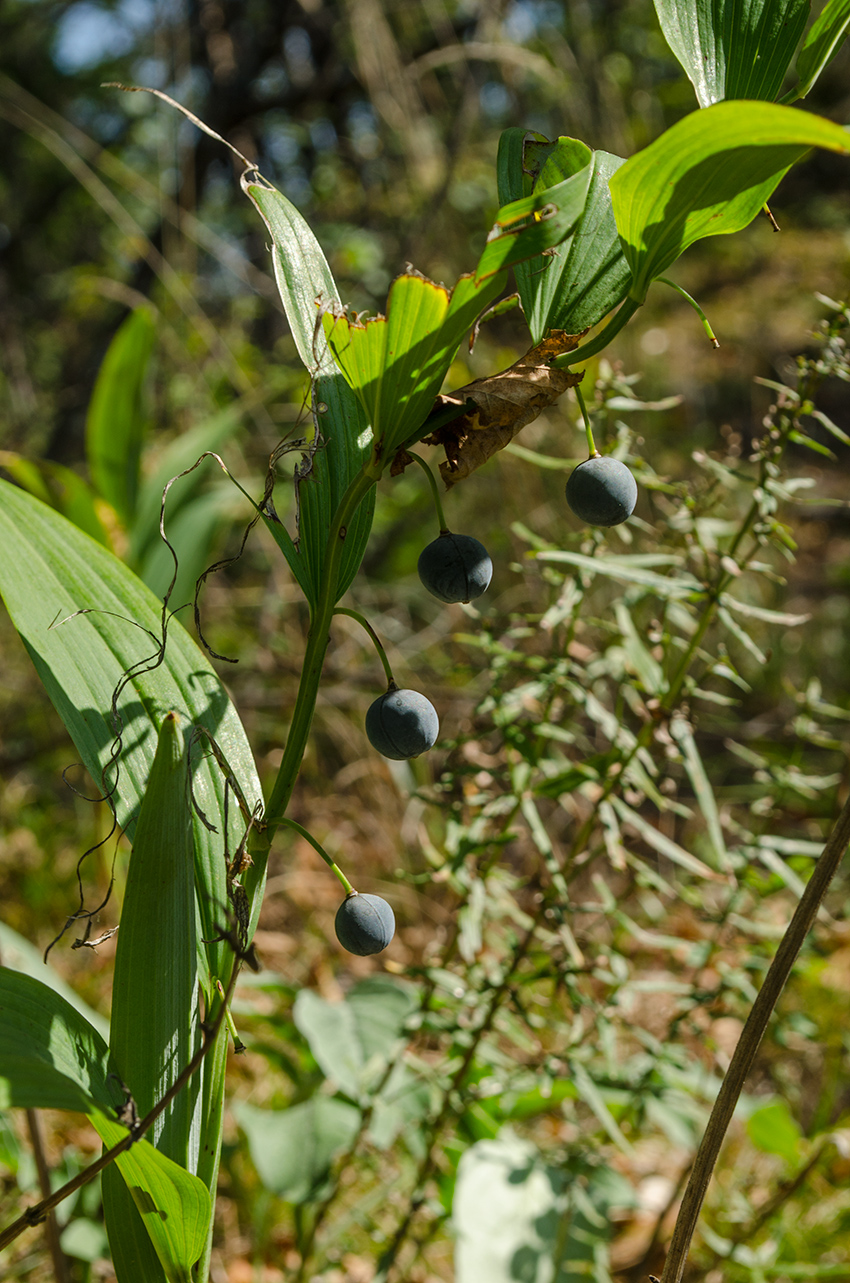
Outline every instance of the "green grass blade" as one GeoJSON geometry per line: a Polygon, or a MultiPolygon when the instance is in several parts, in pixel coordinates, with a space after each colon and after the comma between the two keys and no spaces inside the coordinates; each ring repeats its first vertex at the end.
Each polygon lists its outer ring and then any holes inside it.
{"type": "MultiPolygon", "coordinates": [[[[9,484],[0,481],[0,526],[5,554],[0,565],[0,589],[14,623],[93,780],[99,784],[115,738],[109,712],[112,694],[124,671],[155,651],[155,643],[137,624],[159,636],[161,604],[127,567],[51,510],[9,484]],[[51,629],[51,623],[82,610],[92,611],[51,629]]],[[[213,733],[251,806],[262,796],[245,731],[216,673],[177,620],[170,623],[165,660],[156,670],[134,677],[117,702],[125,727],[119,786],[115,802],[119,823],[132,838],[155,752],[158,727],[171,710],[213,733]]],[[[196,801],[219,833],[210,833],[195,816],[196,886],[203,937],[214,936],[226,895],[222,842],[225,786],[218,766],[206,756],[195,765],[193,783],[196,801]]],[[[225,975],[228,947],[220,942],[203,947],[213,974],[225,975]]],[[[265,867],[260,861],[246,875],[246,889],[254,898],[254,918],[258,912],[265,867]]],[[[234,849],[242,830],[237,808],[231,805],[230,850],[234,849]]]]}
{"type": "MultiPolygon", "coordinates": [[[[142,1117],[171,1088],[197,1047],[197,984],[192,823],[186,728],[174,714],[167,714],[162,724],[155,758],[136,828],[123,903],[114,972],[110,1049],[115,1070],[131,1092],[142,1117]]],[[[184,1089],[155,1123],[149,1136],[157,1148],[191,1171],[197,1164],[197,1135],[193,1154],[189,1144],[191,1093],[184,1089]]]]}
{"type": "Polygon", "coordinates": [[[145,424],[144,385],[155,336],[155,323],[149,307],[140,307],[127,318],[116,333],[100,368],[88,409],[86,423],[86,451],[92,481],[99,492],[113,507],[126,527],[130,524],[135,510],[139,481],[139,467],[145,424]]]}
{"type": "Polygon", "coordinates": [[[666,270],[689,245],[704,237],[735,232],[746,226],[756,216],[790,166],[814,146],[850,155],[850,132],[823,118],[776,104],[738,101],[720,103],[686,117],[618,169],[609,182],[621,242],[634,277],[630,297],[642,302],[651,281],[666,270]]]}

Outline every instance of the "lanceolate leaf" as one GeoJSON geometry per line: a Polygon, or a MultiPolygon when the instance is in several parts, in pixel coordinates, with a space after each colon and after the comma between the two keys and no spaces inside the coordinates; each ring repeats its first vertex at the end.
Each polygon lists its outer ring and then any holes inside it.
{"type": "MultiPolygon", "coordinates": [[[[267,523],[311,605],[317,602],[330,521],[341,497],[370,455],[372,441],[354,393],[340,376],[319,324],[320,310],[341,306],[337,287],[320,246],[304,217],[281,193],[269,185],[245,183],[245,191],[262,216],[271,235],[275,275],[299,355],[315,380],[314,395],[319,428],[300,467],[301,478],[297,480],[298,529],[295,536],[271,519],[267,523]]],[[[336,592],[337,599],[345,591],[359,567],[373,520],[374,490],[361,504],[347,530],[345,553],[336,592]]]]}
{"type": "Polygon", "coordinates": [[[155,324],[149,308],[141,307],[131,314],[119,329],[108,350],[100,369],[88,409],[86,425],[86,447],[90,473],[95,487],[115,510],[126,527],[130,524],[135,510],[139,480],[139,464],[145,424],[144,385],[155,335],[155,324]]]}
{"type": "Polygon", "coordinates": [[[850,0],[829,0],[809,31],[797,60],[796,69],[800,82],[793,92],[794,98],[803,98],[808,94],[824,68],[835,55],[844,39],[850,24],[850,0]]]}
{"type": "Polygon", "coordinates": [[[841,127],[809,113],[773,104],[753,102],[724,102],[686,117],[622,166],[610,180],[613,207],[623,248],[634,277],[630,297],[642,302],[651,281],[666,270],[690,244],[703,237],[739,231],[755,217],[789,167],[815,145],[845,154],[850,153],[850,133],[841,127]]]}
{"type": "MultiPolygon", "coordinates": [[[[171,1088],[197,1047],[197,988],[192,823],[186,722],[169,712],[162,721],[157,750],[136,827],[120,921],[114,974],[110,1045],[115,1070],[131,1092],[142,1116],[171,1088]]],[[[197,1134],[190,1153],[191,1103],[198,1082],[182,1092],[154,1125],[149,1138],[163,1152],[183,1166],[195,1170],[197,1155],[197,1134]]]]}
{"type": "Polygon", "coordinates": [[[580,150],[585,165],[560,181],[504,206],[498,211],[495,223],[475,271],[477,280],[549,251],[563,241],[574,228],[583,211],[591,175],[589,166],[590,150],[575,140],[566,140],[572,143],[574,152],[580,150]]]}
{"type": "Polygon", "coordinates": [[[658,19],[668,43],[693,84],[700,107],[706,107],[725,99],[748,99],[773,100],[778,94],[806,25],[810,9],[809,0],[654,0],[658,19]]]}
{"type": "MultiPolygon", "coordinates": [[[[158,651],[162,605],[122,563],[50,509],[9,484],[0,481],[0,533],[5,554],[0,561],[0,591],[14,623],[96,786],[100,785],[116,737],[110,713],[113,692],[125,672],[158,651]]],[[[155,754],[157,731],[165,715],[173,711],[213,733],[252,807],[262,794],[245,731],[216,673],[177,620],[170,621],[164,663],[131,679],[117,701],[123,729],[119,784],[114,800],[119,824],[132,836],[155,754]]],[[[224,782],[217,764],[199,751],[193,761],[193,789],[197,803],[218,832],[213,834],[195,817],[196,888],[203,937],[214,937],[226,899],[223,853],[224,782]]],[[[221,943],[205,945],[201,964],[222,975],[229,950],[221,943]]],[[[246,876],[246,887],[253,899],[252,929],[256,922],[265,870],[259,863],[246,876]]],[[[237,807],[230,806],[230,850],[234,849],[243,830],[237,807]]]]}
{"type": "Polygon", "coordinates": [[[586,200],[574,232],[546,254],[515,265],[514,271],[524,310],[535,344],[552,328],[576,335],[596,323],[625,298],[632,277],[621,247],[614,218],[608,182],[624,160],[607,152],[590,152],[581,141],[563,137],[552,144],[539,135],[510,128],[500,138],[498,167],[500,201],[512,200],[533,186],[536,193],[590,163],[590,179],[586,200]]]}
{"type": "MultiPolygon", "coordinates": [[[[0,1107],[65,1109],[87,1114],[107,1148],[125,1139],[128,1130],[114,1119],[114,1108],[124,1103],[118,1084],[106,1077],[110,1069],[108,1049],[103,1039],[71,1005],[40,981],[0,967],[0,1107]]],[[[115,1161],[130,1190],[156,1250],[150,1270],[120,1273],[121,1283],[155,1283],[162,1277],[173,1283],[190,1283],[192,1265],[202,1253],[211,1211],[210,1197],[203,1183],[141,1139],[115,1161]],[[157,1258],[164,1270],[158,1271],[157,1258]]],[[[106,1187],[108,1173],[120,1182],[121,1178],[108,1167],[103,1179],[106,1187]]]]}

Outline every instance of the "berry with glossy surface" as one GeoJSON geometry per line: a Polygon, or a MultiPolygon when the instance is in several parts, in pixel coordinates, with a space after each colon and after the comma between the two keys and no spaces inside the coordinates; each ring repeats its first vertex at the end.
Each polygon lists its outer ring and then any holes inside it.
{"type": "Polygon", "coordinates": [[[369,894],[361,894],[354,891],[340,905],[335,918],[335,930],[338,940],[347,951],[358,956],[366,956],[378,953],[387,947],[393,938],[395,927],[394,915],[389,903],[380,897],[369,894]]]}
{"type": "Polygon", "coordinates": [[[566,483],[566,498],[571,509],[582,521],[590,525],[609,527],[624,522],[633,512],[637,499],[637,483],[627,466],[619,460],[609,456],[588,458],[574,469],[566,483]]]}
{"type": "Polygon", "coordinates": [[[439,734],[439,720],[435,709],[428,699],[416,691],[395,688],[388,691],[372,703],[367,712],[365,722],[366,733],[373,747],[384,756],[394,760],[409,760],[434,746],[439,734]]]}
{"type": "Polygon", "coordinates": [[[429,592],[446,603],[468,602],[477,598],[485,592],[491,581],[493,569],[492,562],[484,546],[474,537],[445,531],[422,551],[418,561],[418,569],[420,580],[429,592]]]}

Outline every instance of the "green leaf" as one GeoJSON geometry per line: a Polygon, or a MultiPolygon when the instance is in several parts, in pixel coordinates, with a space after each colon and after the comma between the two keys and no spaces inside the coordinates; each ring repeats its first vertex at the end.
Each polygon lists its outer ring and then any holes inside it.
{"type": "Polygon", "coordinates": [[[533,184],[536,194],[590,163],[590,180],[587,196],[574,232],[544,256],[516,264],[514,271],[523,307],[534,342],[539,342],[550,328],[578,334],[595,323],[624,300],[632,277],[620,244],[611,203],[609,178],[625,161],[607,152],[592,152],[576,139],[560,138],[553,144],[539,136],[511,129],[502,133],[498,158],[499,196],[503,203],[528,193],[533,184]]]}
{"type": "Polygon", "coordinates": [[[69,1004],[100,1034],[104,1041],[108,1038],[109,1022],[85,1003],[61,978],[51,966],[43,961],[42,952],[4,923],[0,922],[0,957],[3,961],[3,966],[31,977],[52,989],[69,1004]]]}
{"type": "Polygon", "coordinates": [[[570,564],[590,574],[601,574],[619,581],[643,586],[663,598],[685,598],[702,593],[703,589],[698,580],[686,573],[665,577],[654,573],[642,564],[639,558],[613,555],[594,557],[565,550],[548,550],[535,554],[539,561],[570,564]]]}
{"type": "Polygon", "coordinates": [[[97,496],[85,480],[70,469],[49,460],[30,460],[12,451],[0,451],[0,464],[16,484],[44,503],[52,507],[94,539],[109,547],[109,539],[99,513],[97,496]]]}
{"type": "Polygon", "coordinates": [[[793,92],[795,100],[806,97],[823,70],[836,54],[850,25],[850,0],[828,0],[809,31],[797,59],[796,69],[800,82],[793,92]]]}
{"type": "Polygon", "coordinates": [[[747,1120],[747,1132],[750,1140],[755,1147],[765,1153],[776,1154],[782,1157],[789,1163],[793,1163],[799,1154],[802,1133],[799,1125],[791,1113],[787,1103],[783,1100],[778,1100],[754,1111],[747,1120]]]}
{"type": "MultiPolygon", "coordinates": [[[[141,1115],[145,1115],[172,1086],[196,1050],[198,1034],[196,949],[192,820],[185,724],[173,712],[163,719],[155,758],[137,822],[124,897],[115,962],[110,1044],[115,1070],[131,1092],[141,1115]]],[[[193,1096],[199,1087],[197,1078],[157,1120],[150,1134],[151,1142],[183,1167],[195,1168],[188,1145],[193,1096]]]]}
{"type": "Polygon", "coordinates": [[[88,1114],[98,1106],[108,1109],[122,1102],[120,1091],[107,1085],[108,1049],[105,1040],[71,1004],[41,981],[5,967],[0,967],[0,1107],[65,1109],[88,1114]]]}
{"type": "MultiPolygon", "coordinates": [[[[143,1138],[126,1150],[105,1170],[103,1180],[105,1220],[119,1283],[158,1283],[160,1275],[149,1268],[152,1260],[149,1248],[141,1237],[139,1221],[146,1231],[168,1283],[192,1283],[192,1267],[204,1252],[212,1211],[210,1195],[203,1182],[162,1153],[143,1138]],[[120,1191],[121,1180],[130,1194],[139,1220],[130,1213],[126,1198],[120,1191]],[[138,1267],[140,1263],[145,1267],[142,1273],[138,1267]]],[[[101,1114],[93,1113],[92,1122],[107,1147],[113,1146],[125,1137],[128,1129],[101,1114]]]]}
{"type": "Polygon", "coordinates": [[[335,1155],[352,1143],[360,1127],[360,1111],[354,1106],[332,1097],[318,1095],[284,1111],[261,1110],[242,1102],[234,1103],[234,1111],[237,1121],[247,1137],[252,1158],[264,1187],[292,1203],[315,1201],[323,1196],[330,1165],[335,1155]]]}
{"type": "Polygon", "coordinates": [[[789,167],[816,145],[845,155],[850,153],[850,132],[820,117],[787,107],[759,102],[723,102],[688,116],[627,162],[611,177],[610,184],[614,211],[623,248],[634,277],[630,297],[642,302],[651,281],[665,271],[689,245],[704,237],[735,232],[746,226],[764,205],[789,167]]]}
{"type": "MultiPolygon", "coordinates": [[[[532,194],[513,201],[500,208],[475,272],[477,281],[527,260],[534,260],[562,243],[575,227],[584,209],[592,173],[590,163],[591,153],[585,144],[573,139],[560,139],[558,145],[557,159],[555,153],[549,160],[543,187],[536,187],[532,194]],[[570,176],[553,182],[552,177],[565,172],[570,176]]],[[[549,286],[548,279],[542,286],[543,293],[551,295],[560,278],[560,271],[555,275],[553,284],[549,286]]]]}
{"type": "Polygon", "coordinates": [[[464,274],[451,291],[417,274],[397,276],[390,288],[385,314],[361,321],[341,311],[324,314],[322,320],[328,345],[346,380],[358,398],[386,460],[423,425],[463,337],[481,313],[503,289],[505,278],[500,274],[483,281],[464,274]]]}
{"type": "Polygon", "coordinates": [[[125,526],[130,526],[135,509],[139,482],[139,466],[146,421],[144,402],[144,385],[155,336],[155,323],[150,309],[146,306],[137,309],[121,325],[107,351],[96,380],[86,418],[86,447],[89,470],[95,487],[112,506],[125,526]]]}
{"type": "Polygon", "coordinates": [[[294,1010],[295,1025],[308,1041],[312,1053],[324,1074],[352,1099],[361,1099],[397,1050],[405,1021],[415,1006],[415,996],[410,989],[386,977],[376,976],[360,982],[353,987],[343,1002],[328,1002],[309,990],[301,990],[296,999],[294,1010]]]}
{"type": "Polygon", "coordinates": [[[700,107],[705,108],[724,99],[773,100],[778,93],[805,27],[810,9],[809,0],[654,0],[657,16],[667,42],[693,84],[700,107]]]}
{"type": "MultiPolygon", "coordinates": [[[[112,695],[124,672],[155,652],[156,644],[143,628],[159,639],[162,605],[125,565],[51,510],[4,481],[0,483],[0,527],[5,555],[0,564],[0,592],[50,697],[59,712],[91,777],[98,786],[115,742],[110,710],[112,695]],[[68,619],[81,609],[91,612],[68,619]],[[51,627],[55,619],[68,621],[51,627]]],[[[118,822],[131,839],[154,757],[158,729],[165,715],[173,711],[214,734],[251,807],[261,798],[260,785],[244,729],[216,673],[180,624],[170,621],[165,661],[151,671],[138,673],[123,690],[116,704],[125,728],[116,805],[118,822]]],[[[195,817],[196,889],[201,925],[200,936],[214,937],[226,896],[222,840],[224,825],[224,781],[216,763],[200,752],[193,771],[193,792],[199,807],[219,832],[213,834],[195,817]]],[[[221,942],[206,945],[198,963],[224,975],[230,949],[221,942]]],[[[256,925],[265,866],[259,862],[245,876],[246,891],[253,897],[251,931],[256,925]]],[[[243,829],[237,807],[230,806],[230,850],[235,849],[243,829]]]]}
{"type": "MultiPolygon", "coordinates": [[[[0,1107],[66,1109],[87,1115],[108,1148],[127,1137],[127,1128],[113,1119],[113,1108],[124,1100],[115,1081],[108,1080],[109,1054],[105,1041],[74,1008],[49,987],[28,976],[0,966],[0,1107]]],[[[169,1283],[191,1283],[191,1267],[203,1251],[211,1213],[211,1201],[204,1184],[153,1147],[147,1139],[139,1139],[115,1161],[130,1189],[169,1283]]],[[[128,1271],[121,1276],[121,1283],[154,1283],[161,1276],[154,1271],[142,1273],[128,1271]]],[[[104,1191],[116,1175],[110,1166],[104,1174],[104,1191]]],[[[123,1239],[127,1227],[122,1219],[117,1236],[123,1239]]]]}
{"type": "Polygon", "coordinates": [[[690,725],[684,717],[674,716],[670,722],[670,732],[682,751],[685,769],[693,788],[697,803],[704,817],[711,847],[719,868],[727,873],[732,873],[732,866],[726,847],[716,799],[690,725]]]}
{"type": "MultiPolygon", "coordinates": [[[[319,440],[313,440],[306,477],[297,482],[298,528],[294,538],[280,523],[267,519],[265,523],[281,549],[309,602],[314,606],[318,599],[330,525],[343,493],[372,453],[372,436],[355,395],[338,373],[328,344],[323,341],[319,319],[326,309],[341,306],[338,290],[320,245],[303,216],[279,191],[271,187],[248,182],[244,189],[262,216],[271,235],[275,275],[299,355],[315,381],[314,394],[319,440]]],[[[373,490],[361,503],[347,529],[346,544],[336,588],[336,600],[347,590],[361,562],[373,520],[375,496],[373,490]]]]}

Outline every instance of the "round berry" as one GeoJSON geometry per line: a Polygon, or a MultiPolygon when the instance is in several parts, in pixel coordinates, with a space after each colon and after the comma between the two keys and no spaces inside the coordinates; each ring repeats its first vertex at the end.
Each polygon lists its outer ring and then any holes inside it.
{"type": "Polygon", "coordinates": [[[394,913],[388,902],[377,896],[353,891],[340,905],[335,918],[335,930],[338,940],[347,951],[358,956],[366,956],[378,953],[387,947],[393,938],[395,927],[394,913]]]}
{"type": "Polygon", "coordinates": [[[417,756],[434,746],[439,734],[439,720],[435,709],[428,699],[416,691],[396,688],[388,691],[372,703],[367,712],[365,722],[366,733],[373,747],[384,756],[394,760],[406,760],[417,756]]]}
{"type": "Polygon", "coordinates": [[[627,466],[619,460],[609,456],[598,456],[589,458],[576,467],[566,483],[566,498],[571,509],[582,521],[590,525],[609,527],[624,522],[633,512],[637,499],[637,483],[627,466]]]}
{"type": "Polygon", "coordinates": [[[444,532],[424,549],[418,560],[419,578],[428,591],[441,600],[449,603],[468,602],[481,596],[490,584],[494,566],[484,546],[475,538],[450,532],[444,532]]]}

